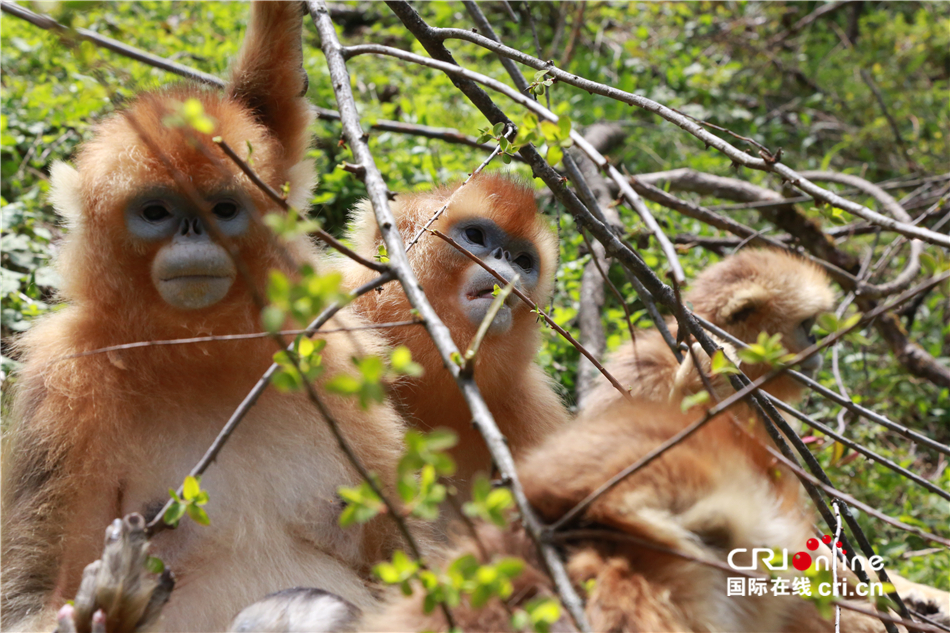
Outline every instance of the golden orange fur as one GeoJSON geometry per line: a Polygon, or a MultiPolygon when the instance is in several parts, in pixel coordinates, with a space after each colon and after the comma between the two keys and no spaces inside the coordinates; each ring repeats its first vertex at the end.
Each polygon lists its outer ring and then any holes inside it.
{"type": "MultiPolygon", "coordinates": [[[[594,631],[732,631],[833,632],[833,624],[820,618],[812,604],[794,596],[727,597],[727,578],[736,574],[656,550],[655,545],[703,560],[725,562],[731,549],[761,547],[800,550],[812,531],[808,515],[797,508],[787,508],[728,433],[721,432],[728,419],[718,419],[600,497],[566,529],[597,530],[597,535],[581,533],[565,540],[568,572],[576,587],[586,587],[586,614],[594,631]]],[[[599,417],[579,420],[551,437],[519,462],[519,473],[529,500],[546,523],[555,521],[616,473],[638,460],[697,417],[667,404],[617,402],[599,417]]],[[[517,526],[505,531],[484,525],[479,528],[480,539],[492,556],[521,556],[529,563],[525,572],[515,580],[510,606],[517,607],[538,596],[554,594],[532,543],[517,526]]],[[[365,617],[359,631],[425,630],[442,631],[447,628],[438,610],[426,616],[421,609],[421,595],[393,599],[381,613],[365,617]]],[[[497,601],[479,610],[464,604],[453,610],[459,627],[469,631],[509,631],[508,614],[497,601]]],[[[878,621],[843,611],[843,630],[863,632],[884,630],[878,621]]],[[[467,539],[443,557],[449,561],[462,554],[471,554],[484,561],[474,541],[467,539]]],[[[566,612],[552,630],[574,630],[566,612]]]]}
{"type": "MultiPolygon", "coordinates": [[[[535,317],[524,303],[514,300],[512,329],[501,335],[488,334],[479,351],[474,374],[480,391],[515,454],[538,443],[545,435],[567,421],[568,415],[542,369],[533,361],[540,345],[540,330],[535,317]]],[[[489,469],[489,456],[482,439],[471,423],[471,414],[450,373],[445,368],[432,341],[422,326],[393,328],[386,331],[392,343],[406,345],[426,372],[421,378],[398,381],[393,390],[395,398],[403,405],[410,423],[427,430],[445,426],[459,434],[459,444],[454,452],[461,479],[466,480],[476,471],[489,469]]],[[[537,304],[544,305],[550,298],[557,261],[557,240],[537,211],[531,189],[501,175],[481,174],[457,193],[446,211],[430,228],[447,233],[452,226],[472,216],[490,219],[509,235],[532,242],[540,254],[539,284],[527,293],[537,304]]],[[[456,298],[463,274],[474,264],[436,236],[426,235],[409,252],[410,263],[433,307],[450,330],[457,346],[464,352],[478,328],[463,315],[456,298]]],[[[392,206],[402,236],[407,243],[460,185],[454,184],[421,194],[400,194],[392,206]]],[[[377,293],[367,293],[358,302],[358,309],[375,323],[410,319],[410,306],[400,286],[391,283],[377,293]]],[[[369,204],[364,202],[353,219],[349,237],[357,251],[368,258],[377,253],[381,238],[369,204]]],[[[370,280],[374,273],[358,265],[346,262],[344,268],[346,286],[355,287],[370,280]]]]}
{"type": "MultiPolygon", "coordinates": [[[[729,257],[703,271],[684,295],[684,301],[695,313],[747,343],[755,342],[760,332],[782,335],[782,343],[791,353],[807,348],[808,342],[798,328],[802,322],[830,309],[834,296],[826,274],[815,265],[785,251],[748,249],[729,257]]],[[[672,395],[678,397],[704,388],[695,369],[677,379],[680,367],[657,330],[638,333],[634,343],[626,344],[609,358],[606,367],[633,396],[666,403],[672,395]]],[[[795,402],[800,397],[801,387],[793,378],[782,377],[768,383],[769,392],[787,402],[795,402]]],[[[590,399],[593,413],[604,408],[621,395],[601,377],[590,399]]],[[[739,367],[753,380],[764,373],[768,367],[743,364],[739,367]]],[[[674,338],[678,330],[674,320],[667,323],[674,338]]],[[[686,360],[688,368],[693,361],[686,360]]]]}
{"type": "MultiPolygon", "coordinates": [[[[834,295],[824,272],[815,265],[785,251],[748,249],[729,257],[703,271],[684,295],[684,302],[697,314],[745,342],[755,342],[760,332],[782,335],[781,343],[791,352],[799,352],[811,343],[802,324],[831,308],[834,295]]],[[[635,342],[626,343],[609,358],[606,367],[635,399],[678,406],[684,396],[706,389],[690,355],[686,354],[680,366],[656,329],[637,334],[635,342]]],[[[799,487],[793,475],[781,466],[756,442],[730,424],[722,422],[722,433],[731,434],[737,445],[744,447],[763,475],[773,479],[792,506],[799,503],[799,487]]],[[[623,396],[601,376],[580,416],[594,420],[616,405],[623,396]]],[[[790,404],[800,399],[802,386],[792,378],[784,375],[769,382],[763,389],[790,404]]],[[[744,425],[749,424],[758,436],[768,442],[763,425],[752,423],[756,415],[748,405],[738,402],[727,415],[744,425]]],[[[698,345],[693,346],[704,366],[703,370],[721,399],[733,392],[725,375],[710,376],[708,359],[698,345]]],[[[768,366],[740,363],[740,369],[753,380],[768,371],[768,366]]],[[[677,334],[677,323],[671,319],[666,323],[673,336],[677,334]]],[[[693,411],[699,411],[716,403],[710,400],[693,411]]]]}
{"type": "MultiPolygon", "coordinates": [[[[238,276],[224,299],[209,307],[185,311],[164,302],[149,276],[149,265],[162,243],[144,242],[131,236],[122,217],[129,198],[156,184],[177,190],[174,179],[129,123],[131,117],[201,196],[224,184],[243,192],[259,215],[275,208],[203,134],[196,137],[221,163],[211,162],[179,128],[166,127],[161,120],[186,98],[197,98],[216,123],[215,133],[244,155],[252,144],[255,170],[274,188],[290,182],[290,203],[305,209],[313,182],[313,166],[304,159],[310,119],[300,52],[301,4],[265,1],[253,5],[251,24],[227,94],[184,85],[140,96],[122,113],[108,118],[78,154],[75,170],[61,163],[54,168],[52,200],[70,228],[56,264],[63,278],[62,298],[68,306],[37,322],[18,344],[25,365],[19,374],[13,408],[15,420],[4,442],[2,624],[8,630],[51,630],[55,609],[75,594],[84,566],[100,556],[103,530],[113,519],[132,512],[153,515],[206,450],[227,419],[269,365],[276,346],[267,339],[154,347],[75,357],[77,353],[135,341],[257,332],[262,328],[251,289],[263,294],[269,269],[295,274],[256,220],[233,242],[251,277],[238,276]]],[[[276,590],[300,584],[322,586],[364,607],[372,602],[368,567],[399,543],[387,518],[347,531],[338,526],[337,486],[358,484],[360,478],[339,450],[324,420],[302,394],[281,395],[271,388],[245,418],[201,483],[210,495],[208,528],[185,520],[177,530],[160,533],[151,548],[179,580],[164,615],[169,630],[222,630],[241,607],[276,590]]],[[[388,404],[364,412],[353,399],[324,395],[328,406],[364,464],[390,485],[401,448],[402,424],[388,404]]],[[[331,336],[322,357],[327,376],[351,370],[350,356],[384,352],[384,342],[370,332],[331,336]]],[[[296,261],[319,264],[315,248],[303,238],[289,247],[296,261]]],[[[336,325],[361,324],[358,316],[344,311],[336,325]]]]}

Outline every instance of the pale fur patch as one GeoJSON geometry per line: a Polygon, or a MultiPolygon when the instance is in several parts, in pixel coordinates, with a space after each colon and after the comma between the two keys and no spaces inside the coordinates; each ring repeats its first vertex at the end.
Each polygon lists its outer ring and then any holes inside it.
{"type": "Polygon", "coordinates": [[[55,161],[52,166],[50,172],[50,179],[51,187],[48,198],[55,210],[66,222],[68,227],[71,228],[78,224],[82,216],[81,192],[80,188],[81,180],[79,172],[67,163],[60,161],[55,161]]]}

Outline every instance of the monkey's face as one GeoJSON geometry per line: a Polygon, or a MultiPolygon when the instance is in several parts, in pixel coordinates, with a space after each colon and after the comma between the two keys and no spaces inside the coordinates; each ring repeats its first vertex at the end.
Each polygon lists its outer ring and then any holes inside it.
{"type": "MultiPolygon", "coordinates": [[[[256,218],[272,205],[208,137],[186,128],[166,125],[165,121],[174,104],[163,94],[145,94],[127,110],[102,122],[93,138],[79,152],[76,171],[61,164],[52,173],[54,204],[71,225],[70,236],[59,259],[68,297],[148,310],[160,323],[195,323],[192,312],[213,308],[222,318],[248,306],[251,291],[261,292],[276,256],[268,245],[266,229],[256,218]],[[250,276],[237,274],[243,268],[250,276]]],[[[216,121],[215,131],[245,157],[253,150],[255,172],[274,187],[290,179],[277,142],[238,104],[201,92],[205,113],[216,121]]],[[[208,313],[201,314],[201,323],[208,328],[208,313]]],[[[177,103],[187,96],[172,94],[177,103]]]]}
{"type": "MultiPolygon", "coordinates": [[[[212,239],[208,227],[195,203],[170,188],[159,187],[145,191],[131,200],[125,208],[125,221],[128,232],[133,238],[147,242],[161,244],[152,261],[150,278],[163,300],[171,306],[182,309],[198,309],[210,306],[222,300],[226,296],[236,277],[236,268],[228,252],[212,239]]],[[[249,224],[251,203],[241,192],[234,190],[222,190],[206,196],[205,201],[210,212],[205,217],[215,223],[217,231],[227,238],[237,238],[246,234],[249,224]]]]}
{"type": "MultiPolygon", "coordinates": [[[[814,265],[791,254],[779,251],[750,249],[730,257],[704,271],[687,295],[697,311],[744,342],[751,344],[756,342],[760,334],[781,335],[781,344],[788,352],[796,354],[814,344],[816,339],[812,332],[817,316],[831,308],[834,296],[826,275],[814,265]]],[[[812,377],[822,366],[821,354],[815,354],[796,368],[812,377]]],[[[794,381],[780,379],[773,382],[770,391],[796,392],[800,389],[794,381]]],[[[752,365],[744,364],[742,368],[750,378],[757,378],[771,369],[767,364],[752,365]]]]}
{"type": "MultiPolygon", "coordinates": [[[[452,226],[449,232],[453,239],[485,262],[508,282],[515,281],[515,288],[530,294],[537,288],[540,274],[540,258],[537,250],[531,241],[510,235],[490,219],[474,217],[459,222],[452,226]]],[[[498,279],[479,265],[472,263],[463,271],[457,299],[461,310],[472,326],[477,327],[484,320],[494,299],[493,292],[494,287],[503,285],[498,279]]],[[[524,305],[516,296],[510,294],[493,319],[489,328],[489,333],[504,334],[511,329],[513,318],[512,309],[523,309],[524,305]]],[[[460,252],[457,256],[469,262],[460,252]]]]}

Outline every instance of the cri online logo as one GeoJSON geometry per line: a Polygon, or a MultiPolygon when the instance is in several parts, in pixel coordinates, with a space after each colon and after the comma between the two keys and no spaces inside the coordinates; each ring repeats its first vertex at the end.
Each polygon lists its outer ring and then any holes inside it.
{"type": "MultiPolygon", "coordinates": [[[[768,548],[751,548],[751,560],[746,564],[741,564],[734,561],[735,554],[750,552],[745,547],[731,550],[727,558],[727,562],[733,569],[742,570],[756,570],[760,561],[767,569],[775,571],[789,570],[789,559],[788,550],[783,548],[780,555],[776,550],[768,548]]],[[[819,571],[823,568],[827,570],[831,568],[830,559],[825,555],[818,555],[814,556],[807,551],[799,551],[792,556],[792,566],[799,571],[808,570],[814,563],[819,571]]],[[[866,564],[860,557],[853,557],[848,565],[854,572],[859,565],[863,568],[868,567],[876,571],[883,568],[883,559],[876,555],[869,558],[866,564]]],[[[810,538],[806,543],[806,549],[813,552],[820,547],[818,538],[810,538]]],[[[824,535],[820,540],[829,547],[834,539],[831,535],[824,535]]],[[[846,553],[839,540],[835,544],[838,551],[846,553]]]]}
{"type": "MultiPolygon", "coordinates": [[[[808,552],[800,551],[793,556],[792,560],[792,564],[794,568],[800,571],[806,571],[812,564],[812,557],[808,552]]],[[[806,543],[806,548],[811,551],[817,550],[819,546],[819,541],[815,538],[810,538],[806,543]]],[[[833,537],[827,534],[822,536],[822,542],[830,546],[833,537]]],[[[848,553],[842,547],[842,543],[837,540],[836,547],[844,554],[848,553]]]]}

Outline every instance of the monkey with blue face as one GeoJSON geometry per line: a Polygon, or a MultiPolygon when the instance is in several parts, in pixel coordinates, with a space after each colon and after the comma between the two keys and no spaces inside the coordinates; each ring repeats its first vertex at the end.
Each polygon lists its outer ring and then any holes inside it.
{"type": "MultiPolygon", "coordinates": [[[[446,235],[486,263],[506,280],[517,279],[516,286],[538,305],[544,305],[550,300],[558,258],[557,238],[538,212],[532,189],[510,178],[499,174],[480,174],[464,185],[447,185],[425,193],[399,194],[391,206],[404,241],[408,243],[445,203],[449,206],[430,227],[446,235]]],[[[541,329],[529,306],[511,294],[493,320],[476,356],[474,378],[493,416],[516,456],[568,422],[568,413],[544,372],[534,360],[541,343],[541,329]]],[[[400,379],[391,390],[410,424],[427,431],[441,426],[455,431],[460,439],[452,454],[458,466],[457,479],[463,492],[474,473],[491,469],[490,457],[462,395],[424,328],[408,326],[385,330],[391,343],[410,347],[413,359],[424,367],[423,376],[400,379]]],[[[493,302],[493,287],[505,285],[461,252],[435,235],[424,235],[408,252],[410,263],[431,304],[448,328],[459,350],[466,350],[493,302]]],[[[391,283],[379,292],[366,294],[357,301],[358,311],[374,322],[381,323],[411,319],[411,307],[401,288],[391,283]]],[[[355,211],[348,237],[358,252],[366,257],[377,255],[382,239],[368,201],[355,211]]],[[[373,273],[348,261],[342,261],[345,284],[352,288],[369,281],[373,273]]]]}
{"type": "MultiPolygon", "coordinates": [[[[306,157],[311,116],[302,64],[303,4],[294,2],[254,2],[244,46],[224,93],[191,84],[140,94],[123,111],[103,120],[70,167],[62,162],[51,169],[52,202],[69,227],[56,263],[63,277],[63,308],[40,319],[18,343],[21,360],[8,430],[4,435],[2,537],[2,628],[19,631],[60,630],[125,632],[163,626],[176,631],[222,631],[243,607],[275,591],[303,585],[331,591],[361,609],[375,603],[371,567],[403,544],[387,516],[346,530],[339,525],[338,487],[359,485],[360,476],[341,451],[325,420],[303,393],[265,392],[234,432],[202,480],[210,526],[188,521],[146,540],[145,520],[154,519],[168,498],[168,487],[180,485],[272,362],[274,341],[252,335],[263,330],[258,301],[274,268],[293,279],[300,264],[319,265],[322,257],[306,235],[279,249],[259,216],[280,210],[216,146],[210,134],[165,124],[182,104],[193,98],[215,122],[214,132],[246,158],[252,146],[256,173],[274,189],[289,184],[289,204],[305,209],[314,183],[314,167],[306,157]],[[94,352],[140,341],[249,334],[233,340],[94,352]],[[179,581],[174,591],[145,572],[146,552],[162,560],[179,581]]],[[[400,416],[385,402],[365,412],[354,399],[328,394],[318,380],[313,384],[361,462],[387,486],[393,485],[404,431],[400,416]]],[[[321,357],[326,376],[353,371],[352,355],[385,353],[384,341],[366,329],[329,337],[321,357]]],[[[336,326],[364,325],[347,307],[336,326]]]]}

